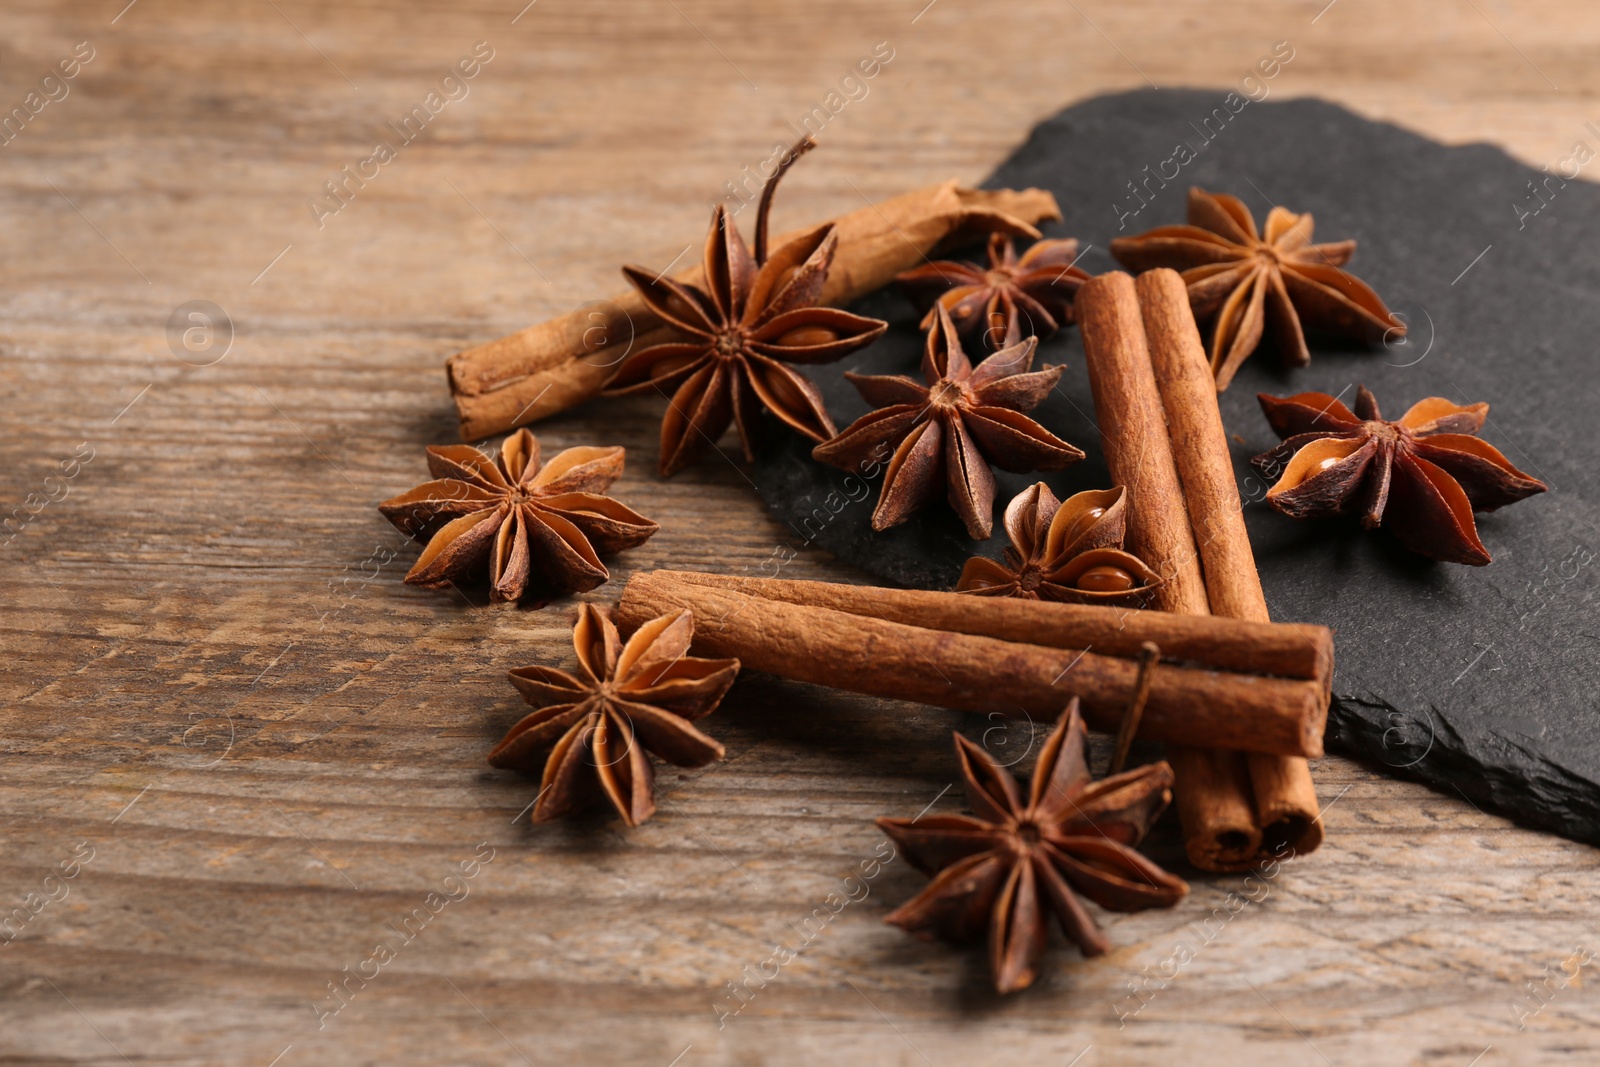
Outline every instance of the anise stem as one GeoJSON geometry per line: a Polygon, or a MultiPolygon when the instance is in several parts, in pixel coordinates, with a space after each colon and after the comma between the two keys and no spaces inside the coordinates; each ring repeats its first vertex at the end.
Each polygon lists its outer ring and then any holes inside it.
{"type": "Polygon", "coordinates": [[[1160,649],[1154,642],[1146,641],[1142,643],[1139,660],[1139,672],[1136,679],[1134,693],[1118,730],[1113,756],[1108,773],[1114,776],[1122,771],[1141,720],[1153,680],[1153,669],[1160,658],[1160,649]]]}
{"type": "Polygon", "coordinates": [[[786,152],[774,173],[765,183],[759,203],[755,230],[754,259],[758,267],[765,264],[767,256],[768,219],[771,201],[779,182],[784,174],[800,156],[817,146],[811,135],[807,134],[786,152]]]}

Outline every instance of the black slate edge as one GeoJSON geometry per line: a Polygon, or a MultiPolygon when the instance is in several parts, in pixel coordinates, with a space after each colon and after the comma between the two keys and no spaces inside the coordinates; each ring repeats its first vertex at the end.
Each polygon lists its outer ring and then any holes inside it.
{"type": "Polygon", "coordinates": [[[1458,729],[1444,712],[1430,706],[1421,716],[1376,699],[1335,692],[1324,742],[1328,749],[1368,762],[1380,773],[1415,780],[1536,828],[1551,830],[1587,844],[1600,845],[1600,784],[1574,773],[1536,751],[1531,745],[1490,730],[1458,729]]]}

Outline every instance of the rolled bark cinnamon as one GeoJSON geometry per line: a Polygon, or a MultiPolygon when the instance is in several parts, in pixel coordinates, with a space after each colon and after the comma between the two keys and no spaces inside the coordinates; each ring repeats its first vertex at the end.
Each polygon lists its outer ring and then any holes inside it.
{"type": "Polygon", "coordinates": [[[1085,348],[1085,360],[1104,452],[1112,483],[1127,487],[1127,549],[1162,575],[1164,582],[1153,591],[1160,610],[1192,615],[1209,614],[1196,548],[1168,435],[1162,403],[1151,367],[1149,348],[1132,277],[1122,272],[1110,272],[1085,281],[1076,298],[1077,317],[1085,348]]]}
{"type": "MultiPolygon", "coordinates": [[[[464,440],[477,440],[559,412],[597,394],[626,353],[675,337],[631,289],[551,320],[453,355],[445,364],[464,440]]],[[[1041,189],[973,190],[952,181],[919,189],[835,218],[839,243],[820,302],[833,306],[843,306],[890,283],[897,274],[920,263],[938,246],[955,246],[994,231],[1038,238],[1035,223],[1062,217],[1051,193],[1041,189]]],[[[674,276],[682,282],[702,284],[701,267],[695,266],[674,276]]],[[[795,231],[778,237],[775,247],[804,231],[795,231]]]]}
{"type": "Polygon", "coordinates": [[[661,569],[655,576],[737,592],[770,600],[815,606],[933,629],[1136,659],[1146,641],[1159,646],[1163,660],[1217,669],[1325,682],[1332,663],[1332,636],[1326,627],[1305,624],[1229,622],[1206,615],[1181,615],[1152,610],[971,596],[954,593],[661,569]]]}
{"type": "MultiPolygon", "coordinates": [[[[1128,487],[1128,549],[1167,579],[1155,592],[1159,608],[1185,614],[1209,614],[1209,605],[1195,541],[1169,437],[1164,409],[1152,368],[1149,344],[1133,278],[1122,272],[1110,272],[1087,281],[1076,296],[1076,313],[1085,348],[1085,360],[1111,482],[1128,487]]],[[[1247,784],[1230,766],[1236,758],[1200,749],[1169,746],[1168,758],[1175,771],[1174,799],[1184,830],[1185,847],[1191,862],[1207,870],[1229,869],[1259,852],[1261,837],[1247,784]]]]}
{"type": "MultiPolygon", "coordinates": [[[[1181,276],[1162,268],[1139,275],[1136,285],[1157,385],[1160,392],[1189,516],[1197,541],[1210,609],[1214,615],[1263,623],[1271,620],[1244,522],[1233,466],[1217,401],[1216,388],[1181,276]]],[[[1261,839],[1259,854],[1234,864],[1246,868],[1290,849],[1301,855],[1319,847],[1323,835],[1317,799],[1308,766],[1303,759],[1253,755],[1242,761],[1232,760],[1225,773],[1242,784],[1248,775],[1261,839]]],[[[1233,792],[1237,790],[1213,784],[1198,788],[1233,792]]]]}
{"type": "MultiPolygon", "coordinates": [[[[747,669],[846,690],[970,711],[1046,720],[1056,718],[1068,699],[1077,695],[1089,726],[1113,733],[1138,683],[1139,666],[1131,659],[924,628],[816,606],[772,600],[657,573],[634,574],[614,614],[619,625],[627,630],[668,612],[689,607],[695,618],[694,648],[702,654],[737,657],[747,669]]],[[[1286,754],[1318,754],[1326,710],[1319,682],[1161,664],[1155,667],[1140,731],[1144,738],[1191,744],[1211,744],[1286,754]]]]}

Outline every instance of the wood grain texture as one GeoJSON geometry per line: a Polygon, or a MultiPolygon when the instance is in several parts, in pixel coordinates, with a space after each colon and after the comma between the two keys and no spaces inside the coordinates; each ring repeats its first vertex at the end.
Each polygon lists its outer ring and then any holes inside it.
{"type": "MultiPolygon", "coordinates": [[[[849,884],[881,842],[871,817],[957,810],[948,730],[956,725],[1025,767],[1030,730],[750,676],[708,723],[730,758],[703,771],[662,773],[657,819],[626,835],[610,820],[534,828],[514,818],[535,796],[531,781],[487,768],[483,756],[522,710],[503,673],[526,662],[568,662],[568,610],[494,610],[400,584],[414,553],[377,515],[375,503],[423,479],[423,445],[455,439],[443,358],[615,290],[621,261],[667,267],[704,225],[708,200],[769,152],[881,40],[894,60],[822,130],[822,149],[785,183],[780,229],[944,178],[980,179],[1047,113],[1093,93],[1148,84],[1230,86],[1281,38],[1298,50],[1274,94],[1321,94],[1452,142],[1490,137],[1536,165],[1557,160],[1598,114],[1600,15],[1575,0],[1125,2],[545,1],[423,3],[47,0],[0,7],[0,114],[9,113],[80,40],[95,58],[0,151],[0,385],[6,406],[0,498],[27,514],[4,536],[0,915],[0,1062],[23,1064],[896,1064],[1580,1064],[1600,1057],[1600,1002],[1590,981],[1527,991],[1600,942],[1592,917],[1597,854],[1335,758],[1314,765],[1329,838],[1318,854],[1263,881],[1204,877],[1176,911],[1105,917],[1115,950],[1089,963],[1056,942],[1038,988],[1002,1002],[987,991],[981,952],[920,944],[880,920],[924,882],[901,862],[849,884]],[[476,79],[321,227],[306,202],[414,107],[478,40],[495,49],[476,79]],[[224,307],[237,331],[225,359],[197,367],[172,356],[165,331],[174,308],[193,299],[224,307]],[[380,938],[399,948],[319,1030],[330,982],[365,966],[380,938]],[[444,881],[483,841],[495,852],[468,883],[444,881]],[[777,944],[802,950],[775,974],[769,963],[777,944]]],[[[657,402],[584,407],[539,427],[545,446],[622,443],[631,459],[615,495],[663,524],[662,533],[618,562],[605,601],[633,568],[760,569],[793,536],[766,517],[739,466],[715,459],[665,485],[654,477],[657,402]]],[[[802,553],[785,577],[850,579],[844,568],[802,553]]],[[[1174,830],[1160,829],[1156,857],[1180,863],[1174,830]]]]}

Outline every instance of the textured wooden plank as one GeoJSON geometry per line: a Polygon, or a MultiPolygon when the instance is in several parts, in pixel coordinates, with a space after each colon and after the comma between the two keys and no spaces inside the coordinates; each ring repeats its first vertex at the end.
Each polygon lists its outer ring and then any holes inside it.
{"type": "MultiPolygon", "coordinates": [[[[372,506],[423,477],[422,445],[454,438],[443,358],[614,289],[620,261],[666,266],[699,232],[722,183],[757,161],[880,40],[895,57],[822,131],[823,149],[787,182],[779,226],[948,177],[980,179],[1039,118],[1086,94],[1147,84],[1231,85],[1279,39],[1297,49],[1274,94],[1322,93],[1453,142],[1489,137],[1536,164],[1559,160],[1593,117],[1600,18],[1577,2],[1297,3],[768,3],[540,0],[513,23],[520,2],[202,5],[178,0],[63,0],[0,10],[0,103],[9,108],[80,40],[96,51],[70,88],[0,150],[7,255],[0,264],[0,390],[6,408],[0,500],[20,506],[84,443],[94,458],[4,546],[0,910],[24,908],[0,947],[0,1061],[19,1063],[674,1063],[1323,1063],[1495,1064],[1593,1061],[1600,1007],[1587,982],[1530,997],[1526,987],[1600,939],[1591,919],[1597,854],[1334,758],[1316,764],[1329,843],[1265,883],[1203,878],[1177,911],[1106,919],[1116,950],[1090,963],[1057,945],[1039,989],[1000,1003],[987,991],[981,953],[919,944],[880,923],[923,879],[894,862],[867,883],[843,881],[881,844],[872,816],[953,809],[948,728],[982,736],[992,723],[750,677],[710,723],[731,756],[706,770],[662,773],[659,817],[626,835],[608,820],[535,829],[512,819],[534,796],[531,782],[487,768],[482,756],[521,711],[503,671],[566,655],[567,610],[489,610],[399,584],[412,555],[372,506]],[[481,40],[496,50],[478,78],[320,229],[306,203],[481,40]],[[238,331],[228,357],[207,367],[175,360],[164,333],[173,308],[199,298],[225,307],[238,331]],[[408,942],[394,930],[483,841],[495,857],[408,942]],[[329,987],[385,938],[398,952],[319,1029],[329,987]],[[753,978],[780,944],[804,949],[772,978],[753,978]],[[866,895],[830,912],[829,894],[866,895]]],[[[664,485],[653,476],[656,403],[641,400],[574,411],[539,428],[549,447],[607,440],[631,449],[617,495],[663,523],[663,532],[616,567],[758,568],[792,537],[763,514],[738,466],[714,460],[664,485]]],[[[829,561],[802,553],[786,577],[850,578],[829,561]]],[[[1020,759],[1033,735],[1016,724],[985,740],[1020,759]]],[[[1163,827],[1152,849],[1178,863],[1174,832],[1163,827]]]]}

